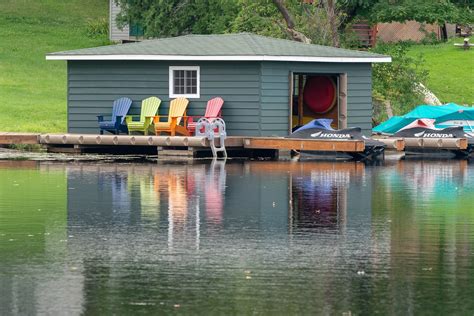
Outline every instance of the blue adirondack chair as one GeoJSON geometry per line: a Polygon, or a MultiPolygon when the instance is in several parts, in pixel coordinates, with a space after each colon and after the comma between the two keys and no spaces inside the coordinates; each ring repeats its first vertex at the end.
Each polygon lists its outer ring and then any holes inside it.
{"type": "Polygon", "coordinates": [[[107,131],[113,134],[118,134],[121,132],[128,133],[127,125],[123,123],[132,103],[132,100],[128,98],[124,97],[116,100],[113,103],[112,113],[112,117],[110,121],[104,121],[104,115],[97,116],[100,130],[100,135],[107,131]]]}

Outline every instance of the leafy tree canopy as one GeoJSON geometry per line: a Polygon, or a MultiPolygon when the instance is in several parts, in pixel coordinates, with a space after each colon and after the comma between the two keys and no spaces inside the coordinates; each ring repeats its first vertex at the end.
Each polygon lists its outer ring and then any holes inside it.
{"type": "Polygon", "coordinates": [[[238,12],[239,7],[237,1],[219,0],[114,0],[121,6],[122,10],[117,20],[120,26],[131,22],[132,21],[143,26],[147,37],[156,37],[175,36],[192,33],[199,34],[221,33],[228,32],[238,12]]]}
{"type": "MultiPolygon", "coordinates": [[[[137,22],[143,26],[147,37],[156,37],[175,36],[192,33],[201,34],[236,32],[247,31],[274,37],[288,37],[285,27],[285,21],[272,0],[115,0],[122,8],[122,12],[118,18],[119,26],[132,22],[137,22]]],[[[442,23],[446,22],[467,24],[474,22],[474,14],[472,10],[472,0],[336,0],[337,19],[335,23],[341,28],[355,18],[367,19],[372,22],[384,22],[413,20],[429,23],[442,23]]],[[[327,5],[327,0],[304,1],[300,0],[282,0],[294,21],[295,29],[309,37],[314,43],[325,44],[331,44],[327,34],[324,34],[328,25],[327,14],[324,9],[327,5]]]]}
{"type": "Polygon", "coordinates": [[[351,17],[360,17],[365,18],[373,22],[403,22],[409,20],[415,20],[419,22],[430,23],[472,23],[474,20],[474,14],[471,0],[341,0],[340,4],[351,17]]]}

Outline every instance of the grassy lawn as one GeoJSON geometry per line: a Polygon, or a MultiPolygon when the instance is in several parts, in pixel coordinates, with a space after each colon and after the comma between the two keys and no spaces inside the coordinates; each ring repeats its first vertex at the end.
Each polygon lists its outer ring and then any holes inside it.
{"type": "MultiPolygon", "coordinates": [[[[432,45],[415,45],[410,48],[410,54],[416,55],[422,53],[424,56],[426,66],[429,71],[429,78],[426,86],[444,103],[454,102],[461,105],[465,104],[470,105],[474,105],[474,49],[464,50],[453,45],[455,41],[452,40],[447,43],[432,45]]],[[[460,43],[463,40],[458,38],[456,42],[460,43]]]]}
{"type": "MultiPolygon", "coordinates": [[[[107,37],[92,38],[87,35],[87,21],[108,17],[108,0],[0,0],[0,74],[0,116],[2,124],[0,131],[49,132],[66,132],[66,82],[66,61],[45,61],[45,54],[51,52],[103,45],[108,43],[107,37]]],[[[423,53],[430,76],[427,85],[443,102],[454,102],[460,104],[474,104],[474,49],[467,51],[454,47],[452,42],[435,45],[416,45],[411,47],[410,54],[423,53]]]]}
{"type": "Polygon", "coordinates": [[[88,38],[86,30],[86,21],[108,16],[108,0],[0,0],[0,73],[0,116],[2,124],[0,131],[9,131],[62,132],[66,131],[66,61],[45,61],[45,54],[50,52],[102,45],[107,43],[107,38],[88,38]]]}

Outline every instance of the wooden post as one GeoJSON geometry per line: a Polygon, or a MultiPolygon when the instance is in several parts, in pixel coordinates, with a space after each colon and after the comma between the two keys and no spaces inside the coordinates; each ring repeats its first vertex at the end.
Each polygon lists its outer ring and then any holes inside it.
{"type": "Polygon", "coordinates": [[[377,24],[376,24],[372,26],[371,31],[370,47],[374,48],[376,46],[377,36],[377,24]]]}
{"type": "Polygon", "coordinates": [[[290,72],[289,75],[289,112],[288,110],[289,116],[288,120],[289,124],[288,134],[290,134],[292,133],[293,123],[293,106],[294,98],[293,100],[294,90],[294,76],[293,72],[290,72]]]}
{"type": "Polygon", "coordinates": [[[304,78],[303,75],[299,75],[298,78],[298,124],[299,126],[303,125],[303,87],[304,89],[303,82],[304,78]]]}
{"type": "Polygon", "coordinates": [[[338,128],[341,129],[347,128],[347,75],[346,73],[339,75],[339,111],[338,124],[338,128]]]}

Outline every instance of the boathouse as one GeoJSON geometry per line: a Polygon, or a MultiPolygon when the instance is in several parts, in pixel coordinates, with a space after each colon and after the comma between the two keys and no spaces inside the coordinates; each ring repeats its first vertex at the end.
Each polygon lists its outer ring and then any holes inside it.
{"type": "Polygon", "coordinates": [[[133,101],[130,114],[139,114],[140,101],[150,96],[158,96],[162,101],[159,111],[159,115],[167,115],[169,100],[182,96],[189,99],[188,115],[203,115],[207,100],[218,95],[225,100],[222,115],[227,124],[228,135],[251,136],[287,136],[294,127],[316,118],[332,118],[334,128],[360,126],[366,134],[370,134],[372,111],[372,80],[371,75],[372,63],[391,61],[391,57],[372,53],[322,46],[266,37],[247,33],[216,35],[190,35],[60,52],[47,54],[46,60],[67,60],[67,126],[70,133],[98,133],[97,115],[111,114],[112,102],[121,97],[130,97],[133,101]]]}

